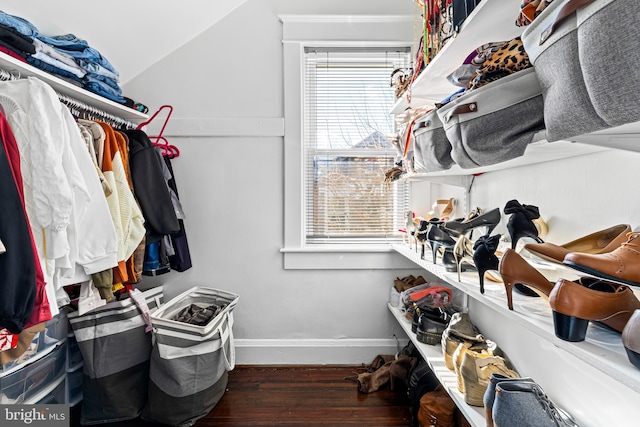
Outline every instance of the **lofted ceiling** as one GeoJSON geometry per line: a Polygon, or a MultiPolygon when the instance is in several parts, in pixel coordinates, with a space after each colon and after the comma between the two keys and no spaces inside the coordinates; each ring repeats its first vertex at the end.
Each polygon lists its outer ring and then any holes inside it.
{"type": "Polygon", "coordinates": [[[71,33],[84,40],[108,59],[120,74],[120,84],[125,83],[169,54],[191,40],[248,0],[191,0],[180,2],[173,0],[111,0],[103,2],[91,2],[76,0],[5,0],[0,4],[0,8],[3,12],[23,18],[35,25],[41,34],[51,36],[71,33]]]}

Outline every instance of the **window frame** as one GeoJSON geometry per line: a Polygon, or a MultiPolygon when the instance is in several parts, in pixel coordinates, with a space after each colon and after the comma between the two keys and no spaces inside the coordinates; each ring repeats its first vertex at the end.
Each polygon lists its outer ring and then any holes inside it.
{"type": "Polygon", "coordinates": [[[304,225],[304,156],[303,142],[304,122],[303,118],[304,98],[304,52],[306,47],[414,47],[413,36],[413,25],[414,17],[402,15],[392,16],[315,16],[281,15],[280,20],[283,26],[284,117],[285,121],[284,146],[284,246],[281,250],[284,256],[284,269],[383,269],[410,268],[410,263],[405,258],[388,255],[393,251],[389,245],[375,244],[364,244],[306,245],[304,225]]]}

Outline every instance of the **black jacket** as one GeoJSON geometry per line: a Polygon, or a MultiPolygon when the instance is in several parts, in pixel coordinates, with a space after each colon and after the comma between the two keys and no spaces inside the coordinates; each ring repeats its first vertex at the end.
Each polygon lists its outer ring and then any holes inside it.
{"type": "Polygon", "coordinates": [[[141,130],[124,130],[129,140],[129,166],[135,195],[144,216],[147,233],[146,239],[147,243],[152,243],[160,240],[164,236],[179,231],[180,227],[175,211],[172,204],[171,197],[162,170],[161,159],[155,148],[146,133],[141,130]]]}

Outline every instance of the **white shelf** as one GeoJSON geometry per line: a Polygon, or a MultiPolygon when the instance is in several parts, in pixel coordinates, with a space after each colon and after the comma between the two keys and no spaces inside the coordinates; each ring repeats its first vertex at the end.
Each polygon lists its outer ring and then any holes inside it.
{"type": "Polygon", "coordinates": [[[36,77],[47,83],[57,92],[63,94],[100,109],[110,114],[129,121],[140,122],[148,119],[148,115],[144,114],[125,106],[76,86],[63,80],[52,74],[46,72],[14,58],[0,51],[0,68],[9,72],[13,72],[21,77],[36,77]]]}
{"type": "Polygon", "coordinates": [[[442,350],[441,345],[428,345],[417,341],[416,335],[411,331],[411,323],[399,309],[389,304],[388,308],[414,344],[422,356],[428,364],[442,385],[447,391],[454,401],[459,409],[472,426],[482,427],[486,425],[483,407],[476,407],[468,405],[464,399],[464,395],[460,393],[457,387],[457,379],[455,373],[446,367],[442,350]]]}
{"type": "MultiPolygon", "coordinates": [[[[527,297],[513,292],[513,299],[514,310],[508,310],[504,285],[485,280],[485,294],[480,293],[477,272],[462,273],[461,282],[457,282],[457,273],[448,273],[440,263],[435,265],[429,260],[420,260],[420,254],[402,244],[392,245],[393,249],[435,276],[493,310],[498,311],[516,324],[525,328],[549,342],[571,354],[598,370],[635,391],[640,393],[640,371],[630,363],[621,340],[621,335],[597,324],[590,322],[586,338],[583,342],[570,342],[562,340],[555,336],[552,313],[548,303],[545,299],[527,297]]],[[[567,268],[567,272],[572,271],[567,268]]]]}
{"type": "MultiPolygon", "coordinates": [[[[468,169],[464,169],[457,165],[453,165],[450,169],[443,171],[427,173],[415,173],[403,175],[400,179],[404,180],[415,181],[420,180],[440,182],[444,184],[462,186],[466,186],[470,183],[465,177],[488,172],[520,167],[530,165],[595,153],[611,149],[600,145],[595,145],[566,141],[558,141],[550,143],[543,139],[528,145],[524,155],[510,160],[492,165],[468,169]]],[[[636,144],[640,145],[636,139],[636,144]]]]}
{"type": "Polygon", "coordinates": [[[390,114],[397,114],[405,110],[408,106],[415,107],[425,105],[434,105],[461,88],[447,82],[447,76],[462,64],[468,55],[475,49],[483,44],[490,42],[507,41],[522,34],[524,28],[515,25],[521,2],[520,0],[482,0],[464,22],[458,35],[447,43],[420,74],[416,79],[411,89],[412,101],[410,105],[406,99],[407,92],[397,100],[390,114]]]}

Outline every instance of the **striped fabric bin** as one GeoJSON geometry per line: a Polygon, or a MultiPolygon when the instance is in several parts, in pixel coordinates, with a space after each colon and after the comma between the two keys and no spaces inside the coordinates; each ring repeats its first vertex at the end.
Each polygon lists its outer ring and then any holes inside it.
{"type": "Polygon", "coordinates": [[[227,383],[227,372],[233,369],[235,364],[235,349],[233,339],[233,310],[239,299],[238,295],[229,292],[211,288],[194,287],[174,298],[152,314],[154,344],[151,356],[149,379],[148,400],[142,415],[143,419],[173,426],[189,426],[209,413],[223,396],[227,383]],[[175,316],[191,303],[204,308],[214,304],[225,308],[204,326],[199,326],[174,320],[175,316]]]}
{"type": "MultiPolygon", "coordinates": [[[[86,425],[134,419],[140,416],[147,399],[149,362],[152,345],[151,333],[146,332],[147,326],[143,316],[132,299],[111,302],[80,317],[77,312],[68,314],[68,318],[83,358],[83,402],[81,412],[81,424],[86,425]]],[[[163,287],[155,287],[142,293],[151,313],[163,303],[163,287]]]]}

